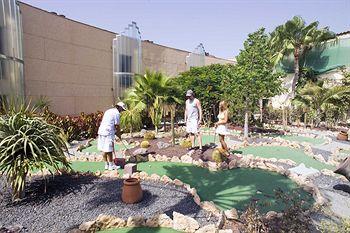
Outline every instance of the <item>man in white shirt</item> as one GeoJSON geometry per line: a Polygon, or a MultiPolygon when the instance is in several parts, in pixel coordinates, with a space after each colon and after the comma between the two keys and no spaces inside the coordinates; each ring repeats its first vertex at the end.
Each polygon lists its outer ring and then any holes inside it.
{"type": "Polygon", "coordinates": [[[98,132],[98,138],[97,145],[99,150],[103,152],[103,159],[105,162],[105,169],[112,170],[118,169],[113,162],[114,140],[116,135],[121,140],[120,119],[120,113],[126,110],[126,105],[122,102],[118,102],[113,108],[109,109],[104,113],[98,132]]]}
{"type": "Polygon", "coordinates": [[[198,139],[199,149],[203,152],[201,134],[199,129],[201,124],[202,118],[202,110],[200,102],[196,97],[195,99],[194,93],[191,89],[186,92],[186,99],[187,97],[186,103],[185,114],[184,118],[186,123],[186,131],[189,135],[190,133],[190,138],[192,145],[191,149],[195,148],[195,137],[196,135],[198,139]]]}

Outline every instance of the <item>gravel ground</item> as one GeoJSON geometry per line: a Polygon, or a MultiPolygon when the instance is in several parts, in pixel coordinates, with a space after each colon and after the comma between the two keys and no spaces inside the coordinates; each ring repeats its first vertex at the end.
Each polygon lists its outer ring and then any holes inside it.
{"type": "Polygon", "coordinates": [[[350,183],[341,179],[336,178],[336,177],[324,175],[325,174],[321,174],[314,179],[314,184],[320,188],[337,193],[343,196],[350,198],[350,183]]]}
{"type": "MultiPolygon", "coordinates": [[[[142,181],[142,187],[144,191],[144,197],[143,201],[137,204],[127,205],[121,201],[121,191],[122,179],[100,178],[89,175],[64,175],[55,177],[55,179],[49,182],[47,186],[47,193],[44,195],[44,185],[42,180],[34,180],[29,183],[25,199],[20,202],[13,204],[10,199],[9,193],[4,188],[4,178],[0,176],[0,217],[0,228],[9,226],[18,225],[23,226],[23,232],[65,232],[77,227],[83,222],[96,219],[99,214],[108,214],[117,216],[126,219],[130,216],[141,215],[150,217],[158,213],[165,213],[172,217],[172,212],[175,211],[193,217],[202,225],[208,224],[207,217],[208,213],[204,211],[194,202],[192,197],[184,188],[147,181],[142,181]]],[[[214,223],[218,220],[212,216],[208,222],[214,223]]]]}

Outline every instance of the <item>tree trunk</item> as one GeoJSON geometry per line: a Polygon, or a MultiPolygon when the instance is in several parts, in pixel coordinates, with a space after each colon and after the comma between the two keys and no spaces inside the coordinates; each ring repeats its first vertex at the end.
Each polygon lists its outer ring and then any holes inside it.
{"type": "Polygon", "coordinates": [[[163,124],[164,132],[166,132],[166,114],[165,107],[163,107],[163,124]]]}
{"type": "Polygon", "coordinates": [[[175,129],[174,124],[175,112],[175,107],[173,108],[172,106],[171,109],[171,128],[172,142],[172,146],[175,146],[175,129]]]}
{"type": "Polygon", "coordinates": [[[299,59],[300,49],[298,46],[294,51],[294,76],[292,82],[292,92],[291,94],[292,100],[295,96],[296,84],[297,84],[299,77],[299,59]]]}
{"type": "Polygon", "coordinates": [[[286,112],[286,108],[284,105],[282,108],[282,122],[284,130],[286,130],[287,126],[287,117],[286,114],[287,116],[286,112]]]}
{"type": "Polygon", "coordinates": [[[259,100],[260,106],[260,121],[262,124],[263,120],[263,99],[261,99],[259,100]]]}
{"type": "Polygon", "coordinates": [[[249,122],[248,110],[245,110],[245,114],[244,129],[244,138],[245,140],[248,139],[248,132],[249,128],[248,130],[249,124],[248,126],[249,122]]]}

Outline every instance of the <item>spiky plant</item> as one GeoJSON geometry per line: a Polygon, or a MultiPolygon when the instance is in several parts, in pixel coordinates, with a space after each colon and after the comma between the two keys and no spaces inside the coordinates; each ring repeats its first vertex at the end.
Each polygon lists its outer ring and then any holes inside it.
{"type": "Polygon", "coordinates": [[[70,170],[70,165],[64,154],[64,150],[66,150],[66,142],[62,136],[60,128],[49,124],[26,108],[20,108],[23,110],[16,112],[10,111],[0,116],[0,174],[7,176],[8,180],[11,185],[14,199],[23,197],[27,175],[30,171],[47,169],[51,174],[63,167],[70,170]]]}

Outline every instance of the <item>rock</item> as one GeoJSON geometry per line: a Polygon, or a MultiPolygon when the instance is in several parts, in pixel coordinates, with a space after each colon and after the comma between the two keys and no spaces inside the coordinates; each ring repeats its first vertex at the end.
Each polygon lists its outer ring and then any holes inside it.
{"type": "Polygon", "coordinates": [[[152,174],[149,178],[151,179],[149,180],[158,181],[159,181],[161,177],[160,176],[156,174],[152,174]]]}
{"type": "Polygon", "coordinates": [[[185,155],[181,157],[181,162],[185,163],[192,164],[193,160],[192,157],[189,156],[189,155],[185,155]]]}
{"type": "Polygon", "coordinates": [[[161,142],[157,142],[157,146],[159,149],[163,149],[167,148],[171,146],[171,144],[160,141],[161,142]]]}
{"type": "Polygon", "coordinates": [[[145,221],[144,217],[140,216],[132,216],[127,219],[127,227],[138,227],[143,226],[145,225],[145,221]]]}
{"type": "Polygon", "coordinates": [[[86,232],[94,232],[96,229],[96,221],[90,221],[82,223],[79,227],[79,230],[86,232]]]}
{"type": "Polygon", "coordinates": [[[127,174],[123,174],[122,178],[125,179],[127,179],[131,177],[136,178],[138,177],[134,177],[134,174],[133,173],[130,177],[130,174],[126,173],[127,174]]]}
{"type": "Polygon", "coordinates": [[[222,229],[225,224],[225,219],[226,221],[223,211],[221,211],[217,222],[216,225],[216,226],[218,229],[222,229]]]}
{"type": "Polygon", "coordinates": [[[102,174],[100,170],[97,170],[95,173],[96,176],[101,176],[102,174]]]}
{"type": "Polygon", "coordinates": [[[204,201],[201,206],[203,209],[211,213],[212,213],[217,216],[220,214],[220,211],[212,201],[204,201]]]}
{"type": "Polygon", "coordinates": [[[176,186],[182,186],[185,184],[183,182],[177,179],[174,179],[173,182],[176,186]]]}
{"type": "Polygon", "coordinates": [[[148,174],[146,172],[142,171],[140,173],[140,178],[143,179],[147,178],[148,176],[148,174]]]}
{"type": "Polygon", "coordinates": [[[177,156],[173,156],[171,159],[171,162],[181,162],[181,161],[177,156]]]}
{"type": "Polygon", "coordinates": [[[238,219],[239,219],[238,213],[236,209],[234,208],[232,208],[232,209],[224,211],[224,213],[227,219],[231,220],[238,219]]]}
{"type": "Polygon", "coordinates": [[[146,220],[145,226],[150,227],[158,227],[159,225],[158,218],[157,214],[156,216],[154,216],[146,220]]]}
{"type": "Polygon", "coordinates": [[[211,225],[207,225],[201,228],[194,232],[197,233],[216,233],[217,231],[217,230],[214,224],[209,224],[211,225]]]}
{"type": "Polygon", "coordinates": [[[170,158],[168,156],[164,155],[162,157],[162,161],[166,162],[170,160],[170,158]]]}
{"type": "Polygon", "coordinates": [[[237,160],[233,159],[235,160],[232,160],[230,161],[228,166],[230,170],[231,169],[238,167],[237,166],[237,160]]]}
{"type": "Polygon", "coordinates": [[[199,224],[196,220],[192,218],[181,214],[176,212],[173,212],[173,229],[175,230],[187,232],[192,233],[199,229],[199,224]]]}
{"type": "Polygon", "coordinates": [[[154,156],[152,154],[148,154],[148,161],[152,162],[156,161],[154,156]]]}
{"type": "Polygon", "coordinates": [[[209,161],[208,164],[209,170],[212,171],[217,171],[217,164],[218,163],[209,161]]]}
{"type": "Polygon", "coordinates": [[[171,183],[172,181],[172,179],[165,175],[163,175],[160,179],[162,182],[167,183],[171,183]]]}
{"type": "Polygon", "coordinates": [[[148,149],[146,148],[139,148],[137,149],[133,152],[133,154],[134,156],[139,155],[145,155],[147,153],[148,149]]]}
{"type": "Polygon", "coordinates": [[[277,212],[273,211],[270,211],[266,213],[265,217],[267,220],[271,220],[277,217],[278,216],[277,212]]]}
{"type": "Polygon", "coordinates": [[[198,205],[200,206],[201,204],[201,200],[198,194],[197,193],[193,195],[194,202],[198,205]]]}
{"type": "Polygon", "coordinates": [[[171,228],[173,225],[173,221],[170,217],[165,214],[162,214],[158,216],[158,223],[159,227],[171,228]]]}
{"type": "Polygon", "coordinates": [[[223,170],[228,169],[228,164],[226,162],[223,162],[220,164],[220,168],[223,170]]]}
{"type": "Polygon", "coordinates": [[[157,161],[163,161],[163,157],[159,154],[156,154],[155,159],[157,161]]]}
{"type": "Polygon", "coordinates": [[[232,233],[234,232],[230,229],[222,229],[224,230],[219,230],[218,233],[232,233]]]}
{"type": "Polygon", "coordinates": [[[125,227],[126,223],[126,221],[120,218],[113,216],[109,215],[105,215],[101,214],[101,216],[100,214],[96,220],[96,225],[101,229],[118,228],[125,227]]]}

